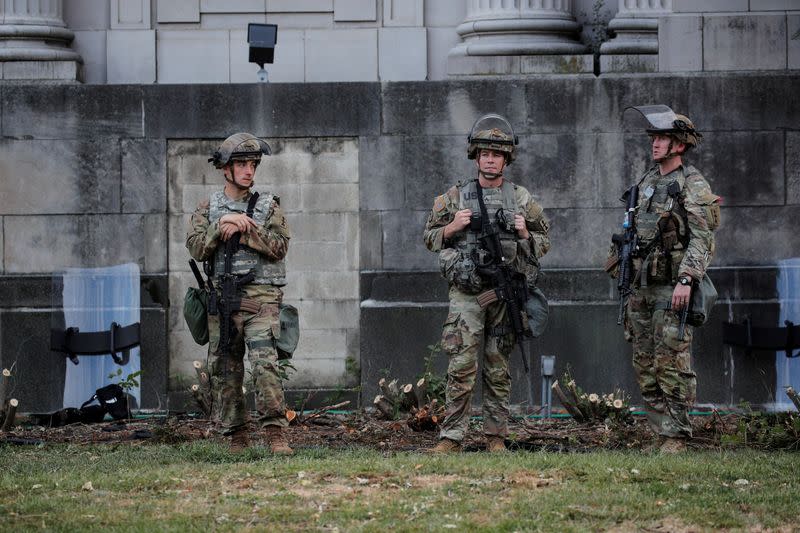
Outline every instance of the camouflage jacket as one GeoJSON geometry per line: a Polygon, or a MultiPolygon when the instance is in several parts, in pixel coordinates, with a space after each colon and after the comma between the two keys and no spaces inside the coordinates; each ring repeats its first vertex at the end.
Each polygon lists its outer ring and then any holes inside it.
{"type": "MultiPolygon", "coordinates": [[[[527,240],[517,239],[519,257],[526,259],[532,259],[538,263],[538,259],[546,254],[550,246],[550,240],[548,234],[549,224],[543,213],[542,207],[538,204],[524,187],[517,185],[513,185],[516,204],[518,208],[518,212],[524,216],[530,236],[527,240]]],[[[444,227],[454,220],[455,213],[460,210],[461,201],[460,192],[465,183],[460,183],[449,189],[446,193],[435,198],[433,207],[428,217],[423,237],[426,246],[430,251],[439,252],[451,244],[443,241],[444,227]]],[[[463,238],[464,230],[450,239],[463,238]]]]}
{"type": "Polygon", "coordinates": [[[720,225],[719,196],[713,194],[708,183],[694,166],[681,166],[662,177],[656,164],[644,175],[639,186],[639,200],[636,213],[637,230],[645,245],[649,236],[644,234],[645,220],[648,215],[658,217],[671,208],[673,213],[680,214],[679,226],[686,225],[685,229],[679,227],[679,232],[687,234],[688,242],[685,246],[679,242],[661,252],[671,253],[676,265],[674,269],[676,277],[686,275],[696,280],[702,279],[715,251],[715,239],[714,232],[720,225]],[[676,181],[680,187],[677,207],[671,204],[665,193],[667,186],[676,181]]]}
{"type": "MultiPolygon", "coordinates": [[[[273,263],[283,261],[287,253],[290,235],[285,216],[280,206],[278,197],[274,197],[262,224],[258,225],[254,231],[241,235],[240,245],[256,253],[266,261],[273,263]]],[[[191,216],[189,229],[186,239],[186,246],[191,256],[198,261],[205,261],[212,260],[222,240],[218,221],[211,222],[209,216],[210,200],[203,200],[191,216]]],[[[245,204],[250,195],[244,198],[245,204]]]]}

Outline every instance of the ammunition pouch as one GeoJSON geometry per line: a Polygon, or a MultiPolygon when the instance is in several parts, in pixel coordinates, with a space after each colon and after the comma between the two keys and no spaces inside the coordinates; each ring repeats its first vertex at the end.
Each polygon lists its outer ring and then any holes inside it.
{"type": "Polygon", "coordinates": [[[441,251],[439,255],[439,264],[440,270],[443,276],[448,282],[467,294],[476,294],[485,288],[485,284],[478,270],[478,266],[469,253],[464,250],[460,250],[455,248],[446,248],[441,251]]]}

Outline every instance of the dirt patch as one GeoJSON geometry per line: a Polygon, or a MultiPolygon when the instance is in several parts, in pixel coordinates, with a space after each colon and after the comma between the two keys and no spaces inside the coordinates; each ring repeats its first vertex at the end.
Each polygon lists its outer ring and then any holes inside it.
{"type": "MultiPolygon", "coordinates": [[[[147,443],[162,443],[171,444],[200,440],[215,441],[226,444],[227,440],[213,423],[205,420],[183,416],[165,417],[90,424],[76,424],[55,428],[47,428],[23,424],[0,436],[0,442],[15,444],[64,443],[77,444],[124,443],[139,445],[147,443]]],[[[596,449],[649,449],[659,442],[657,437],[652,433],[643,417],[635,417],[630,424],[579,424],[570,419],[534,419],[515,418],[509,425],[508,446],[512,449],[525,449],[535,451],[578,452],[596,449]]],[[[418,451],[434,446],[439,436],[436,431],[413,431],[402,421],[385,421],[362,412],[347,415],[326,415],[300,425],[292,425],[287,428],[288,440],[295,449],[322,447],[335,449],[340,448],[363,447],[387,452],[418,451]]],[[[689,446],[696,449],[719,447],[725,436],[736,434],[738,419],[735,415],[694,417],[695,434],[689,446]]],[[[474,426],[463,443],[466,453],[486,449],[480,426],[474,426]]],[[[266,446],[265,434],[251,423],[249,433],[254,444],[266,446]]],[[[524,482],[536,487],[542,481],[535,478],[524,482]]]]}

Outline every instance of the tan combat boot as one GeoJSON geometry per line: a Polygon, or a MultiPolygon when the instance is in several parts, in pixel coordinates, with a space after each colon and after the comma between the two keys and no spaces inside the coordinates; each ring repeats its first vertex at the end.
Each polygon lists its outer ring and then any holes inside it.
{"type": "Polygon", "coordinates": [[[288,446],[288,443],[281,426],[266,426],[265,431],[270,448],[270,450],[273,454],[282,455],[291,455],[294,453],[293,449],[288,446]]]}
{"type": "Polygon", "coordinates": [[[673,454],[682,452],[686,450],[686,443],[685,439],[677,438],[667,437],[661,445],[659,449],[662,454],[673,454]]]}
{"type": "Polygon", "coordinates": [[[457,453],[461,451],[461,444],[458,442],[447,438],[443,438],[433,447],[425,450],[426,453],[435,454],[440,454],[457,453]]]}
{"type": "Polygon", "coordinates": [[[230,452],[235,453],[241,453],[249,447],[250,447],[250,442],[247,427],[242,427],[230,434],[231,439],[229,445],[230,452]]]}
{"type": "Polygon", "coordinates": [[[487,435],[486,438],[486,447],[488,452],[493,453],[502,453],[508,451],[505,445],[504,438],[499,436],[487,435]]]}

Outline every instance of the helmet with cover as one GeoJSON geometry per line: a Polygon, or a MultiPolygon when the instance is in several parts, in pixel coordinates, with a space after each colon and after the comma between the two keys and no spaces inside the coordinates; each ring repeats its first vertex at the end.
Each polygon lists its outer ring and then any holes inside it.
{"type": "Polygon", "coordinates": [[[224,140],[219,147],[208,160],[217,168],[223,168],[232,161],[239,160],[252,160],[259,163],[263,154],[270,155],[271,151],[269,145],[264,141],[248,133],[236,133],[224,140]]]}
{"type": "Polygon", "coordinates": [[[515,146],[518,145],[518,138],[515,134],[509,122],[502,116],[495,114],[487,114],[475,121],[468,137],[468,159],[476,159],[481,149],[487,149],[502,152],[506,155],[506,164],[510,164],[515,159],[515,146]]]}
{"type": "Polygon", "coordinates": [[[650,126],[645,131],[651,135],[666,135],[671,137],[677,141],[691,147],[696,147],[699,143],[703,135],[696,130],[694,124],[687,116],[674,113],[672,109],[665,105],[651,105],[647,106],[634,106],[629,108],[637,111],[642,114],[650,126]]]}

